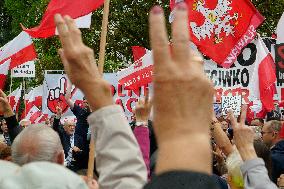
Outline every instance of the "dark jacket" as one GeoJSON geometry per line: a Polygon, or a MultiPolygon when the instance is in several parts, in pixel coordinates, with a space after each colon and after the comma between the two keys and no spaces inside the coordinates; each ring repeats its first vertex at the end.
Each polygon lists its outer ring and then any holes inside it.
{"type": "Polygon", "coordinates": [[[211,176],[204,174],[195,172],[187,171],[172,171],[170,172],[164,173],[153,178],[144,188],[145,189],[219,189],[218,185],[216,184],[216,180],[211,176]]]}
{"type": "Polygon", "coordinates": [[[13,116],[5,118],[4,118],[7,124],[8,130],[9,135],[11,143],[13,143],[13,142],[16,137],[23,129],[19,124],[17,120],[15,115],[13,115],[13,116]]]}
{"type": "Polygon", "coordinates": [[[281,141],[275,144],[276,145],[271,148],[271,152],[272,170],[272,181],[275,183],[277,183],[277,180],[281,174],[284,174],[284,140],[281,141]]]}
{"type": "Polygon", "coordinates": [[[83,151],[80,153],[78,153],[73,156],[74,158],[79,160],[81,161],[76,161],[76,165],[78,168],[79,169],[85,169],[88,167],[89,149],[89,145],[90,141],[87,138],[88,131],[89,127],[89,125],[87,121],[88,116],[92,113],[91,112],[84,108],[82,108],[79,106],[75,104],[73,108],[71,110],[76,117],[77,121],[75,129],[75,136],[74,145],[81,149],[83,151]]]}
{"type": "MultiPolygon", "coordinates": [[[[56,119],[55,117],[53,125],[53,129],[58,133],[64,150],[65,157],[69,156],[68,155],[69,150],[71,146],[70,140],[71,136],[66,133],[64,129],[60,123],[60,119],[56,119]]],[[[76,172],[81,169],[83,169],[85,168],[85,164],[89,163],[84,161],[87,161],[81,157],[84,153],[84,151],[81,152],[73,152],[72,155],[74,161],[73,161],[71,165],[72,166],[66,167],[73,171],[76,172]]],[[[75,142],[76,142],[81,145],[83,144],[83,142],[82,138],[75,133],[74,136],[74,144],[76,147],[75,142]]],[[[82,150],[80,147],[79,148],[82,150]]]]}

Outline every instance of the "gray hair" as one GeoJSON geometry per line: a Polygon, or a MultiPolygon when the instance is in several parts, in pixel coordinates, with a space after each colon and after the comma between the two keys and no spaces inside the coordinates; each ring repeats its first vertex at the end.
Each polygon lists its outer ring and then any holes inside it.
{"type": "Polygon", "coordinates": [[[282,126],[281,122],[276,120],[271,120],[273,121],[269,121],[268,124],[269,127],[268,127],[271,131],[278,132],[278,134],[281,130],[282,126]]]}
{"type": "Polygon", "coordinates": [[[51,128],[47,126],[31,125],[23,130],[15,139],[12,145],[12,161],[20,165],[23,165],[30,162],[43,161],[56,162],[56,157],[63,149],[60,139],[57,133],[51,128]]]}

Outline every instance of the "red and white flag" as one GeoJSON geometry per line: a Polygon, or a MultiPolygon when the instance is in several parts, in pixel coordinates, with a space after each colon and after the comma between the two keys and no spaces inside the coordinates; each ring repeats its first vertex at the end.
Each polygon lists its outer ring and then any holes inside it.
{"type": "Polygon", "coordinates": [[[152,52],[148,51],[145,55],[129,67],[118,72],[117,74],[118,78],[118,82],[125,87],[126,90],[136,89],[151,82],[152,82],[153,70],[153,63],[152,52]]]}
{"type": "Polygon", "coordinates": [[[255,61],[253,73],[249,87],[251,100],[255,100],[260,99],[265,109],[269,112],[274,109],[274,104],[273,99],[275,91],[275,86],[276,78],[275,67],[273,59],[269,51],[260,37],[258,37],[256,45],[257,49],[257,54],[256,61],[255,61]]]}
{"type": "Polygon", "coordinates": [[[18,112],[20,104],[20,100],[22,91],[22,85],[19,87],[10,94],[8,95],[8,99],[11,107],[12,107],[13,112],[16,112],[14,113],[18,112]]]}
{"type": "MultiPolygon", "coordinates": [[[[34,106],[41,109],[42,105],[42,99],[43,89],[43,85],[40,85],[40,86],[33,88],[29,93],[25,95],[25,106],[26,106],[25,108],[26,112],[29,112],[34,106]]],[[[22,119],[25,115],[25,111],[22,116],[22,119]]]]}
{"type": "MultiPolygon", "coordinates": [[[[250,0],[184,0],[184,2],[188,5],[189,11],[189,28],[192,40],[201,52],[223,67],[228,68],[233,64],[244,47],[253,40],[256,34],[256,29],[264,20],[264,18],[253,5],[250,0]]],[[[170,21],[174,20],[175,5],[183,0],[171,0],[170,5],[172,12],[170,17],[170,21]]]]}
{"type": "Polygon", "coordinates": [[[2,89],[3,90],[5,86],[6,78],[8,74],[10,64],[11,60],[9,59],[10,60],[6,60],[4,63],[0,64],[0,89],[2,89]]]}
{"type": "Polygon", "coordinates": [[[25,119],[30,120],[32,124],[38,123],[35,121],[38,120],[39,120],[42,115],[42,112],[35,106],[33,106],[28,112],[26,116],[25,115],[25,119]]]}
{"type": "Polygon", "coordinates": [[[104,0],[72,0],[74,1],[66,0],[51,0],[44,14],[41,22],[39,26],[29,29],[24,28],[24,31],[28,32],[32,37],[37,38],[47,38],[55,35],[56,28],[54,20],[54,15],[58,13],[64,16],[64,15],[68,15],[73,18],[78,18],[87,15],[93,11],[99,8],[104,2],[104,0]]]}
{"type": "Polygon", "coordinates": [[[147,53],[148,49],[147,49],[143,47],[137,46],[132,46],[132,50],[134,61],[135,62],[139,60],[141,58],[147,53]]]}
{"type": "Polygon", "coordinates": [[[10,59],[11,61],[10,65],[10,69],[12,69],[17,66],[29,61],[36,59],[37,55],[34,47],[33,42],[29,35],[25,32],[21,32],[20,34],[11,41],[5,45],[0,49],[0,65],[10,59]]]}

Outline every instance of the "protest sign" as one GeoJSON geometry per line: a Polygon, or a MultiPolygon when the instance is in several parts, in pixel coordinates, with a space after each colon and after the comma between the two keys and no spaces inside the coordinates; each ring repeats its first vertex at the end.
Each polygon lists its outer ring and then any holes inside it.
{"type": "MultiPolygon", "coordinates": [[[[68,79],[65,74],[46,74],[44,83],[42,108],[44,113],[51,115],[56,113],[56,105],[60,105],[63,111],[63,116],[71,116],[72,112],[65,101],[64,97],[66,93],[68,79]]],[[[133,109],[135,105],[139,98],[139,97],[144,96],[146,90],[148,90],[148,85],[143,86],[135,90],[125,90],[125,87],[118,83],[117,75],[114,73],[110,73],[108,74],[104,74],[104,78],[111,84],[111,88],[113,96],[114,102],[122,107],[124,112],[126,116],[129,121],[133,120],[133,109]]],[[[73,86],[71,90],[71,99],[77,104],[81,105],[84,96],[82,92],[78,89],[73,86]]]]}
{"type": "Polygon", "coordinates": [[[223,115],[227,115],[229,110],[232,110],[235,116],[239,116],[241,111],[242,100],[242,96],[238,95],[236,96],[223,96],[222,99],[222,113],[223,115]]]}
{"type": "Polygon", "coordinates": [[[16,77],[14,78],[21,77],[35,77],[35,66],[34,61],[29,61],[25,63],[18,66],[13,69],[12,70],[12,77],[16,77]]]}

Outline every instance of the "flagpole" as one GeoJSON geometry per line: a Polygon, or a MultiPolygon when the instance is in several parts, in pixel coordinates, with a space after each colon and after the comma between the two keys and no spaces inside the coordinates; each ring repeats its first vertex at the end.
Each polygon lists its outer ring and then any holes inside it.
{"type": "MultiPolygon", "coordinates": [[[[13,78],[12,75],[12,71],[11,69],[10,80],[10,85],[9,96],[12,92],[13,79],[11,78],[13,78]]],[[[10,104],[10,97],[8,99],[10,104]]]]}
{"type": "Polygon", "coordinates": [[[106,43],[107,34],[108,20],[109,12],[110,0],[105,0],[104,3],[104,9],[102,25],[102,29],[100,41],[100,47],[99,58],[98,67],[99,71],[101,74],[103,73],[105,57],[106,43]]]}
{"type": "Polygon", "coordinates": [[[23,76],[23,84],[24,98],[24,110],[25,114],[24,114],[26,118],[27,111],[26,113],[26,101],[25,97],[26,91],[25,79],[23,76]]]}
{"type": "MultiPolygon", "coordinates": [[[[106,41],[108,24],[109,8],[110,4],[110,0],[105,0],[104,3],[104,10],[102,24],[102,29],[100,43],[100,48],[99,57],[98,68],[99,72],[103,77],[103,72],[105,59],[106,41]]],[[[95,133],[92,128],[91,133],[90,148],[89,157],[87,174],[88,182],[91,182],[93,178],[94,167],[95,155],[95,133]]]]}

